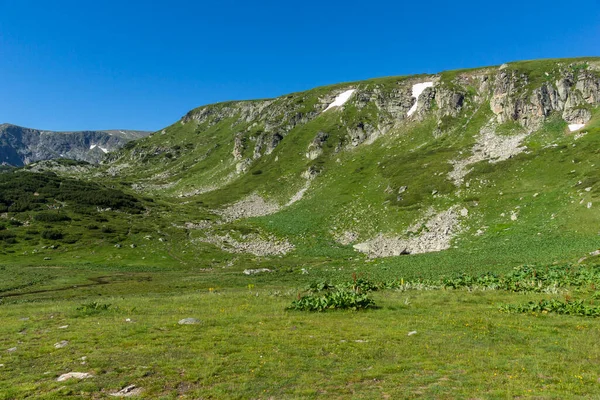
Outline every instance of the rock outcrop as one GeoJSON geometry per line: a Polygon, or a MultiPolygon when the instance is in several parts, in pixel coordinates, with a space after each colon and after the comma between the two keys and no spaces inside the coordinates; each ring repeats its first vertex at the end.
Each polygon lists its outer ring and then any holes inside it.
{"type": "Polygon", "coordinates": [[[40,161],[61,158],[65,158],[96,163],[102,160],[107,153],[123,147],[129,141],[149,135],[152,132],[118,130],[102,131],[56,132],[25,128],[9,124],[1,124],[0,129],[0,164],[16,166],[21,166],[40,161]]]}

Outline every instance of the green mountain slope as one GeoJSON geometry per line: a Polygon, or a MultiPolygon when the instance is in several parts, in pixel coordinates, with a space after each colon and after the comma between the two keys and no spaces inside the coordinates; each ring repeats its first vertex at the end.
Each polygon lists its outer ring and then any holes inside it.
{"type": "MultiPolygon", "coordinates": [[[[45,166],[35,170],[48,169],[115,187],[138,198],[152,199],[161,207],[149,207],[145,219],[148,230],[160,231],[166,242],[156,243],[157,254],[178,255],[179,262],[243,259],[265,264],[316,265],[327,260],[344,260],[355,265],[374,262],[391,275],[400,270],[423,274],[463,269],[481,270],[500,269],[518,264],[577,259],[599,247],[598,158],[597,150],[600,139],[600,58],[516,62],[494,67],[425,75],[386,78],[335,85],[267,100],[229,102],[195,108],[174,124],[146,138],[128,143],[99,167],[74,170],[45,166]],[[330,107],[347,97],[346,103],[330,107]],[[423,89],[416,98],[414,89],[423,89]]],[[[121,239],[123,259],[135,260],[129,241],[139,243],[139,237],[127,232],[121,239]]],[[[18,242],[4,245],[5,251],[30,247],[36,241],[26,244],[18,242]]],[[[7,217],[28,221],[35,216],[9,213],[7,217]]],[[[104,246],[91,240],[86,246],[104,246]]],[[[106,254],[115,253],[111,243],[106,254]]]]}

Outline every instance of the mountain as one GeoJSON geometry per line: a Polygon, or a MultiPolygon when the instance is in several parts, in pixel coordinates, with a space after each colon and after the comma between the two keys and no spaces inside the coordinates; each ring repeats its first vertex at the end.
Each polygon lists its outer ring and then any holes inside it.
{"type": "Polygon", "coordinates": [[[0,398],[11,399],[126,396],[145,398],[437,398],[596,398],[600,392],[597,369],[600,278],[600,57],[506,63],[500,66],[345,83],[269,99],[212,104],[192,110],[170,126],[107,154],[102,163],[90,164],[64,159],[36,162],[21,168],[0,166],[0,339],[1,363],[0,398]]]}
{"type": "MultiPolygon", "coordinates": [[[[178,257],[279,257],[309,264],[323,259],[380,260],[386,265],[423,273],[434,259],[443,265],[459,265],[484,270],[504,268],[523,262],[552,262],[558,259],[578,259],[598,248],[600,160],[600,58],[541,60],[508,63],[500,66],[338,84],[266,100],[234,101],[198,107],[167,128],[110,153],[100,166],[88,168],[49,165],[34,170],[53,170],[62,176],[95,182],[136,197],[148,211],[126,223],[124,213],[114,213],[115,224],[139,227],[107,235],[113,242],[136,242],[139,236],[158,232],[166,240],[152,250],[179,247],[178,257]]],[[[82,241],[90,234],[85,227],[94,214],[86,214],[75,225],[82,241]]],[[[5,200],[6,210],[16,207],[14,200],[5,200]]],[[[93,199],[99,211],[103,201],[93,199]]]]}
{"type": "Polygon", "coordinates": [[[116,150],[129,141],[147,136],[152,132],[124,130],[62,132],[46,131],[21,127],[9,124],[0,124],[0,163],[15,166],[25,165],[38,161],[59,158],[65,158],[96,163],[103,159],[106,153],[116,150]]]}

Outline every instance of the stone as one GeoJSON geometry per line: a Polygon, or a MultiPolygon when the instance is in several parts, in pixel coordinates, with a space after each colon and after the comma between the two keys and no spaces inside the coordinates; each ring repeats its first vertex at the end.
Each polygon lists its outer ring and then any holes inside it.
{"type": "Polygon", "coordinates": [[[142,389],[137,387],[134,385],[129,385],[115,393],[111,393],[110,396],[115,397],[131,397],[140,395],[142,391],[142,389]]]}
{"type": "Polygon", "coordinates": [[[65,381],[71,379],[77,379],[79,380],[91,378],[94,376],[92,374],[79,372],[71,372],[59,376],[56,381],[59,382],[65,381]]]}
{"type": "Polygon", "coordinates": [[[181,319],[178,323],[180,325],[189,325],[200,324],[201,322],[201,321],[195,318],[183,318],[185,319],[181,319]]]}
{"type": "Polygon", "coordinates": [[[246,275],[252,275],[262,273],[272,272],[272,270],[265,268],[261,268],[259,269],[246,269],[242,272],[246,275]]]}
{"type": "Polygon", "coordinates": [[[65,340],[63,340],[59,342],[54,344],[54,347],[57,349],[63,348],[67,346],[69,343],[69,341],[65,340]]]}
{"type": "Polygon", "coordinates": [[[417,334],[417,331],[412,331],[408,333],[408,336],[411,336],[417,334]]]}

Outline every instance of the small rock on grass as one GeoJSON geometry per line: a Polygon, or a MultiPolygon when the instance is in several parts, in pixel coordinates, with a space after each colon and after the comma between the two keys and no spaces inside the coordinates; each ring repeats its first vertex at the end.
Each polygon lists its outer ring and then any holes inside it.
{"type": "Polygon", "coordinates": [[[179,325],[183,325],[200,324],[201,322],[201,321],[195,318],[184,318],[178,322],[179,325]]]}
{"type": "Polygon", "coordinates": [[[14,347],[7,349],[7,352],[15,352],[17,349],[17,347],[14,347]]]}
{"type": "Polygon", "coordinates": [[[61,375],[57,379],[57,381],[60,382],[65,381],[71,379],[79,379],[79,380],[93,377],[93,375],[88,373],[76,372],[72,372],[61,375]]]}
{"type": "Polygon", "coordinates": [[[69,343],[69,341],[65,340],[63,340],[59,342],[54,344],[54,347],[57,349],[63,348],[67,346],[69,343]]]}
{"type": "Polygon", "coordinates": [[[260,273],[273,272],[269,269],[265,268],[261,268],[259,269],[246,269],[242,272],[246,275],[252,275],[260,273]]]}
{"type": "Polygon", "coordinates": [[[111,393],[110,396],[117,397],[131,397],[136,396],[141,394],[142,390],[141,388],[138,388],[134,385],[130,385],[115,393],[111,393]]]}
{"type": "Polygon", "coordinates": [[[417,334],[417,331],[412,331],[408,333],[408,336],[411,336],[417,334]]]}
{"type": "Polygon", "coordinates": [[[69,327],[69,325],[66,325],[58,327],[58,329],[65,329],[69,327]]]}

